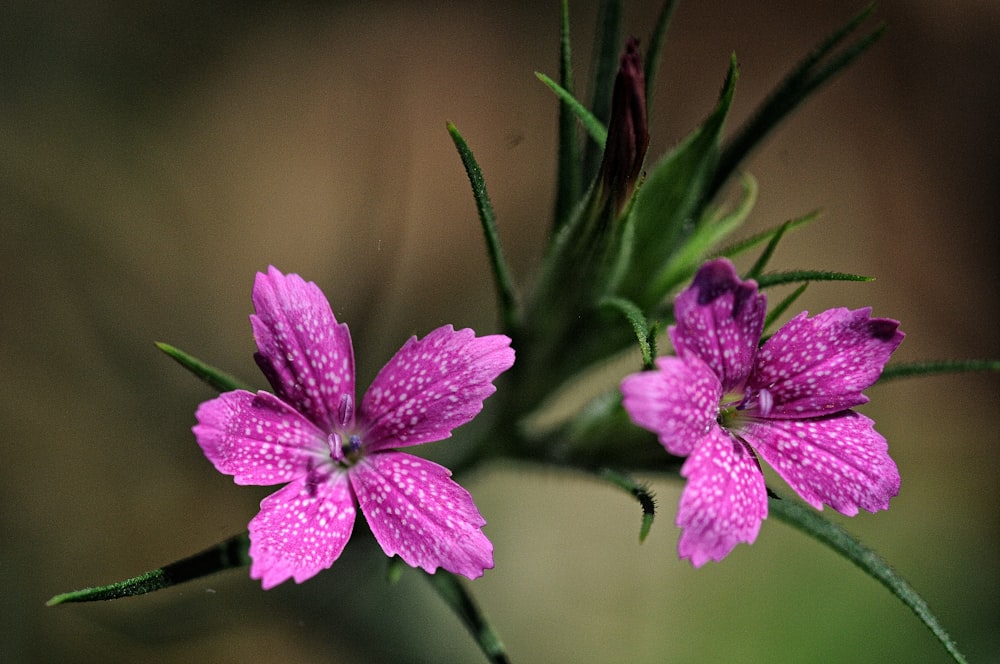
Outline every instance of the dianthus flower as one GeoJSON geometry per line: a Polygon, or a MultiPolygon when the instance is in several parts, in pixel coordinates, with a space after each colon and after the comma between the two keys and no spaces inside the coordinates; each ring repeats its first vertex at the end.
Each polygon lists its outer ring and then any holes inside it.
{"type": "Polygon", "coordinates": [[[657,358],[655,370],[630,375],[622,381],[623,405],[635,423],[656,433],[667,452],[686,458],[680,474],[687,479],[675,523],[682,531],[677,550],[697,568],[709,560],[721,560],[740,542],[753,543],[767,514],[766,487],[757,456],[764,458],[802,499],[818,510],[825,504],[848,516],[856,515],[859,507],[871,511],[886,509],[900,487],[900,477],[883,437],[874,430],[874,422],[850,408],[868,402],[862,391],[874,383],[904,336],[895,320],[870,317],[870,309],[831,309],[812,318],[800,313],[760,346],[767,301],[753,280],[741,281],[731,263],[722,259],[703,264],[690,286],[675,299],[675,325],[668,330],[677,356],[657,358]]]}
{"type": "Polygon", "coordinates": [[[394,449],[448,438],[452,430],[478,415],[484,399],[496,390],[491,382],[514,363],[509,337],[498,335],[476,337],[472,330],[442,326],[421,339],[411,338],[378,374],[356,408],[353,349],[347,324],[338,323],[321,289],[295,274],[284,275],[273,267],[256,277],[252,296],[256,314],[250,317],[259,352],[254,356],[275,393],[233,390],[199,406],[194,434],[205,454],[220,472],[234,476],[236,484],[255,485],[289,484],[263,500],[259,514],[249,522],[251,574],[266,590],[292,577],[298,584],[332,565],[341,553],[351,534],[358,506],[377,541],[388,556],[398,555],[409,565],[433,572],[439,567],[474,579],[493,566],[492,544],[480,530],[485,523],[468,492],[450,479],[451,471],[435,463],[394,449]]]}

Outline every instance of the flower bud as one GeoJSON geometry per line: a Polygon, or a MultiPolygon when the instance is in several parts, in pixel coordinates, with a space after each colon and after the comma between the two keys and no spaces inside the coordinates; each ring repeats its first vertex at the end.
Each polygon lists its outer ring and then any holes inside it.
{"type": "Polygon", "coordinates": [[[631,195],[640,173],[649,141],[646,111],[645,81],[639,43],[636,38],[629,38],[620,61],[620,66],[614,85],[612,105],[604,154],[598,174],[598,181],[604,195],[611,198],[616,213],[620,212],[631,195]]]}

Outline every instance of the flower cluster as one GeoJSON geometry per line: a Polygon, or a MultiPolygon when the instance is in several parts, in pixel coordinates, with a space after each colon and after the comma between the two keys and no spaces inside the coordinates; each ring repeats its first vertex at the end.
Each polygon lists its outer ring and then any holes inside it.
{"type": "Polygon", "coordinates": [[[900,487],[900,477],[883,437],[874,430],[872,420],[850,409],[867,401],[862,391],[874,383],[904,336],[895,320],[870,317],[870,309],[831,309],[809,319],[805,312],[792,319],[761,345],[767,301],[753,280],[741,281],[729,261],[719,259],[702,265],[691,284],[675,301],[676,324],[668,330],[677,355],[656,359],[656,370],[629,375],[622,383],[623,405],[635,423],[656,433],[668,453],[687,458],[680,472],[687,480],[675,522],[683,531],[677,548],[696,568],[709,560],[721,560],[740,542],[753,543],[767,512],[766,488],[757,457],[763,457],[807,503],[821,510],[824,503],[847,515],[887,508],[900,487]]]}
{"type": "Polygon", "coordinates": [[[233,476],[238,485],[288,484],[262,501],[260,513],[249,523],[251,575],[267,589],[291,578],[300,583],[332,565],[347,544],[359,506],[379,544],[388,556],[398,555],[408,564],[432,572],[439,567],[474,579],[493,566],[492,545],[480,529],[485,523],[467,491],[450,479],[450,472],[443,466],[394,449],[448,438],[452,430],[478,415],[484,399],[495,391],[492,381],[514,364],[514,352],[506,335],[476,337],[471,330],[442,326],[421,339],[411,338],[379,373],[356,407],[353,348],[347,324],[338,323],[320,288],[294,274],[285,275],[272,267],[267,274],[258,274],[252,293],[256,314],[250,317],[259,351],[255,358],[275,392],[229,391],[199,406],[194,433],[202,450],[219,471],[233,476]]]}

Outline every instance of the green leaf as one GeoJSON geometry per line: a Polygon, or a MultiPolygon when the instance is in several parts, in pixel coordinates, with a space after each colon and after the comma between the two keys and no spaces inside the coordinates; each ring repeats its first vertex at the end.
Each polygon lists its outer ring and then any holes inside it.
{"type": "Polygon", "coordinates": [[[789,221],[783,224],[773,235],[757,260],[744,277],[746,279],[754,279],[762,273],[773,254],[778,244],[790,227],[791,222],[789,221]]]}
{"type": "Polygon", "coordinates": [[[769,273],[761,275],[756,279],[761,289],[789,283],[821,281],[836,281],[869,282],[874,281],[873,277],[837,272],[799,270],[795,271],[769,273]]]}
{"type": "Polygon", "coordinates": [[[129,579],[108,585],[84,589],[56,595],[47,602],[47,607],[66,603],[110,600],[145,594],[226,570],[249,565],[249,534],[244,532],[197,554],[129,579]]]}
{"type": "Polygon", "coordinates": [[[184,367],[197,377],[219,392],[238,390],[246,390],[250,392],[250,388],[240,381],[232,376],[201,361],[171,345],[161,342],[156,342],[157,347],[184,367]]]}
{"type": "Polygon", "coordinates": [[[650,280],[643,297],[643,301],[659,303],[674,287],[690,278],[704,258],[717,245],[744,222],[756,202],[758,191],[757,181],[747,174],[743,179],[743,195],[739,203],[733,211],[721,217],[714,215],[709,219],[701,222],[656,276],[650,280]]]}
{"type": "Polygon", "coordinates": [[[464,166],[471,185],[483,231],[493,274],[498,303],[505,329],[512,330],[518,326],[519,320],[513,284],[503,253],[494,213],[481,170],[471,151],[455,125],[449,122],[447,127],[464,166]]]}
{"type": "MultiPolygon", "coordinates": [[[[582,189],[582,165],[580,160],[576,121],[576,116],[570,104],[560,99],[559,112],[558,165],[557,176],[557,188],[554,215],[555,224],[553,231],[557,232],[566,222],[580,197],[582,189]]],[[[560,85],[570,98],[574,97],[574,89],[571,48],[568,0],[563,0],[561,17],[560,62],[560,85]]]]}
{"type": "Polygon", "coordinates": [[[667,0],[662,7],[651,35],[644,64],[645,86],[645,91],[647,111],[647,116],[651,117],[653,93],[660,60],[660,56],[665,40],[666,31],[678,0],[667,0]]]}
{"type": "Polygon", "coordinates": [[[966,660],[944,628],[933,614],[924,599],[884,560],[874,552],[837,525],[829,521],[816,512],[795,501],[771,497],[768,501],[770,514],[816,539],[856,565],[884,586],[903,603],[912,610],[934,635],[956,662],[964,664],[966,660]]]}
{"type": "Polygon", "coordinates": [[[835,57],[830,54],[875,10],[873,3],[818,46],[791,71],[760,107],[756,109],[747,123],[727,144],[723,150],[711,183],[707,188],[709,196],[713,196],[719,190],[749,153],[786,117],[822,85],[847,67],[878,40],[884,32],[885,26],[881,25],[835,57]],[[829,55],[830,61],[823,64],[829,55]]]}
{"type": "MultiPolygon", "coordinates": [[[[591,72],[591,99],[589,108],[594,117],[605,127],[610,120],[614,82],[618,70],[621,46],[620,39],[622,13],[622,0],[602,0],[599,10],[592,53],[591,72]]],[[[582,171],[583,182],[592,182],[595,178],[603,156],[605,141],[598,141],[588,142],[584,145],[584,151],[582,171]]]]}
{"type": "Polygon", "coordinates": [[[640,530],[639,539],[640,543],[645,541],[655,516],[655,499],[648,486],[626,475],[612,469],[602,468],[599,472],[599,476],[607,480],[612,484],[631,494],[640,504],[643,514],[640,530]]]}
{"type": "Polygon", "coordinates": [[[643,359],[643,368],[652,370],[656,354],[656,335],[658,327],[655,323],[650,325],[643,313],[635,303],[622,298],[612,297],[606,297],[601,300],[600,305],[614,308],[624,315],[631,324],[636,336],[643,359]]]}
{"type": "Polygon", "coordinates": [[[632,263],[628,277],[620,292],[646,310],[656,303],[657,297],[651,297],[648,286],[650,280],[680,247],[685,239],[695,230],[694,221],[700,217],[705,200],[706,187],[712,176],[718,156],[719,137],[733,98],[737,76],[736,60],[732,57],[717,106],[700,127],[695,130],[679,145],[656,164],[638,191],[628,221],[632,226],[632,263]]]}
{"type": "Polygon", "coordinates": [[[549,77],[541,72],[535,72],[536,77],[553,91],[559,98],[580,121],[585,129],[595,141],[603,148],[607,138],[607,130],[604,124],[568,91],[549,77]]]}
{"type": "Polygon", "coordinates": [[[718,252],[719,256],[731,258],[745,252],[762,243],[771,241],[775,234],[782,230],[787,223],[789,230],[797,229],[800,226],[811,222],[818,218],[820,211],[815,210],[800,217],[787,221],[780,225],[738,241],[732,244],[727,246],[718,252]]]}
{"type": "Polygon", "coordinates": [[[809,285],[808,282],[802,284],[769,311],[765,320],[764,330],[769,329],[772,324],[802,295],[809,285]]]}
{"type": "Polygon", "coordinates": [[[499,664],[504,664],[510,661],[502,642],[465,586],[456,576],[442,569],[438,569],[433,575],[420,571],[432,587],[459,618],[474,638],[482,651],[490,661],[499,664]]]}
{"type": "Polygon", "coordinates": [[[996,372],[1000,371],[1000,360],[982,360],[972,359],[970,360],[938,361],[927,361],[895,364],[885,367],[879,379],[880,383],[886,381],[905,377],[922,376],[951,373],[974,372],[981,371],[996,372]]]}

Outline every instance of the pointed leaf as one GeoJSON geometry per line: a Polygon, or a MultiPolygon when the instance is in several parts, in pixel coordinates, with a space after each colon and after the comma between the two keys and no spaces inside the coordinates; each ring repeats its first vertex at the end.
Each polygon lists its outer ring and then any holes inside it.
{"type": "Polygon", "coordinates": [[[825,271],[798,270],[794,271],[769,273],[760,275],[756,280],[761,289],[778,285],[798,282],[833,281],[872,282],[874,278],[855,274],[825,271]]]}
{"type": "MultiPolygon", "coordinates": [[[[580,197],[582,188],[582,174],[577,135],[576,115],[568,102],[561,100],[559,107],[559,126],[557,188],[554,217],[554,233],[558,231],[566,221],[580,197]]],[[[572,99],[574,86],[572,65],[568,0],[563,0],[561,16],[560,65],[560,86],[572,99]]]]}
{"type": "Polygon", "coordinates": [[[201,361],[171,345],[161,342],[156,342],[157,347],[211,387],[221,392],[237,390],[249,390],[250,388],[240,381],[232,376],[201,361]]]}
{"type": "Polygon", "coordinates": [[[640,544],[646,539],[655,516],[655,498],[648,486],[626,475],[611,469],[604,468],[599,471],[600,477],[631,494],[640,504],[643,514],[640,530],[639,538],[640,544]]]}
{"type": "Polygon", "coordinates": [[[646,78],[646,86],[647,114],[651,115],[653,91],[655,87],[655,81],[660,59],[660,54],[664,44],[666,31],[678,0],[667,0],[662,7],[651,35],[644,66],[646,78]]]}
{"type": "MultiPolygon", "coordinates": [[[[601,124],[606,126],[610,120],[614,80],[618,69],[620,49],[620,28],[623,14],[621,0],[601,0],[592,53],[590,90],[592,94],[589,109],[601,124]]],[[[582,173],[583,182],[590,182],[595,178],[603,155],[605,141],[595,141],[585,143],[584,150],[582,173]]]]}
{"type": "Polygon", "coordinates": [[[794,501],[772,497],[768,500],[770,514],[825,544],[841,556],[852,562],[880,583],[915,613],[934,635],[956,662],[964,664],[966,660],[944,628],[931,611],[926,602],[907,581],[903,578],[883,559],[840,527],[824,518],[821,514],[794,501]]]}
{"type": "Polygon", "coordinates": [[[655,323],[650,325],[640,309],[633,303],[622,298],[608,297],[601,301],[601,305],[616,309],[626,317],[632,326],[637,338],[643,361],[643,368],[652,370],[656,354],[656,334],[658,327],[655,323]]]}
{"type": "Polygon", "coordinates": [[[502,319],[506,329],[514,329],[518,324],[518,315],[513,283],[503,253],[494,213],[481,170],[472,152],[454,124],[448,122],[447,127],[464,166],[471,185],[483,231],[492,268],[496,293],[502,319]]]}
{"type": "Polygon", "coordinates": [[[1000,360],[974,360],[930,361],[896,364],[888,366],[884,369],[880,377],[879,382],[900,378],[948,373],[954,373],[983,371],[996,372],[1000,371],[1000,360]]]}
{"type": "Polygon", "coordinates": [[[607,137],[607,130],[604,124],[568,91],[559,84],[546,75],[540,72],[535,72],[536,77],[553,91],[559,98],[580,121],[587,132],[603,150],[607,137]]]}
{"type": "Polygon", "coordinates": [[[744,252],[764,242],[768,242],[787,224],[789,230],[796,229],[800,226],[811,222],[818,218],[821,211],[817,209],[797,218],[789,220],[780,225],[738,241],[732,244],[727,246],[718,252],[718,256],[731,258],[744,252]]]}

